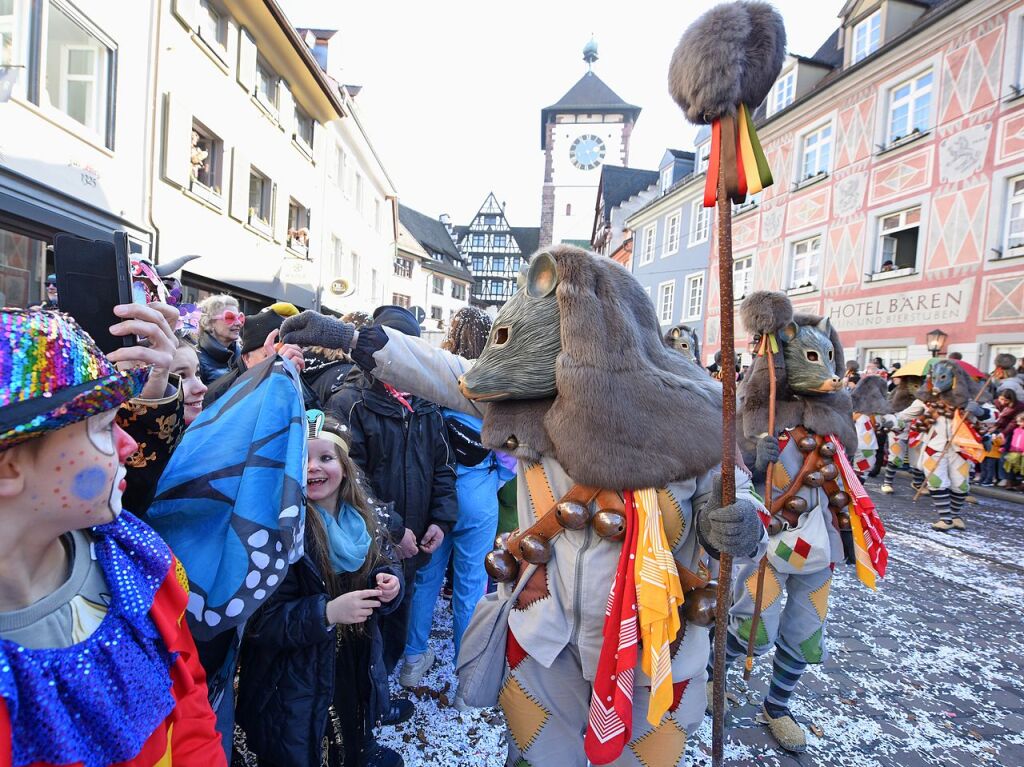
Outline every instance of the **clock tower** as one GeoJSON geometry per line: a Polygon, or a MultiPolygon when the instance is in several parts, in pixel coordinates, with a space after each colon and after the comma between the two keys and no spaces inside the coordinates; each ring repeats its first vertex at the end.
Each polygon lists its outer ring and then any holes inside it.
{"type": "Polygon", "coordinates": [[[603,163],[628,167],[629,138],[641,107],[626,103],[591,70],[597,58],[597,45],[592,39],[583,50],[583,58],[587,65],[587,72],[559,101],[542,110],[541,137],[545,160],[540,239],[541,246],[553,243],[569,242],[590,248],[596,197],[603,163]]]}

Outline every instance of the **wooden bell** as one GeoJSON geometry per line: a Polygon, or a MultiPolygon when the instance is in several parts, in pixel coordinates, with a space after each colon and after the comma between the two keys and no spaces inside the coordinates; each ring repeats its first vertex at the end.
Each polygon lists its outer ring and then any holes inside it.
{"type": "Polygon", "coordinates": [[[829,507],[836,509],[842,509],[848,507],[851,501],[850,495],[843,491],[838,491],[829,498],[829,507]]]}
{"type": "Polygon", "coordinates": [[[515,558],[509,552],[502,550],[495,550],[488,553],[485,558],[485,569],[489,576],[495,581],[499,583],[508,583],[514,581],[518,575],[519,569],[519,565],[515,558]]]}
{"type": "Polygon", "coordinates": [[[849,510],[845,507],[840,510],[837,510],[836,516],[839,529],[843,531],[852,529],[849,510]]]}
{"type": "Polygon", "coordinates": [[[836,453],[836,446],[830,442],[823,442],[818,451],[820,456],[824,458],[832,458],[836,453]]]}
{"type": "Polygon", "coordinates": [[[786,501],[785,508],[789,511],[798,514],[802,514],[808,510],[808,504],[805,499],[798,496],[794,496],[786,501]]]}
{"type": "Polygon", "coordinates": [[[821,486],[825,480],[821,472],[819,471],[813,471],[806,474],[803,479],[803,485],[816,488],[821,486]]]}
{"type": "Polygon", "coordinates": [[[512,534],[511,532],[503,532],[496,536],[494,540],[494,548],[497,550],[507,550],[508,546],[508,540],[512,534]]]}
{"type": "Polygon", "coordinates": [[[591,521],[591,512],[589,506],[575,501],[564,501],[557,504],[555,514],[560,525],[564,528],[570,530],[581,530],[591,521]]]}
{"type": "Polygon", "coordinates": [[[592,524],[595,531],[601,538],[614,541],[622,541],[625,535],[625,517],[623,513],[611,510],[601,510],[594,515],[592,524]]]}
{"type": "Polygon", "coordinates": [[[684,598],[683,610],[686,621],[698,626],[711,626],[714,622],[717,604],[717,581],[709,581],[705,587],[696,589],[687,593],[684,598]]]}
{"type": "Polygon", "coordinates": [[[820,472],[826,482],[829,482],[836,479],[839,474],[839,467],[834,463],[827,463],[820,468],[820,472]]]}
{"type": "Polygon", "coordinates": [[[800,451],[804,453],[811,453],[817,446],[817,440],[812,436],[805,436],[798,441],[797,446],[800,451]]]}
{"type": "Polygon", "coordinates": [[[520,549],[523,560],[530,564],[543,564],[549,561],[551,557],[551,545],[548,540],[539,535],[530,534],[523,537],[520,542],[520,549]]]}

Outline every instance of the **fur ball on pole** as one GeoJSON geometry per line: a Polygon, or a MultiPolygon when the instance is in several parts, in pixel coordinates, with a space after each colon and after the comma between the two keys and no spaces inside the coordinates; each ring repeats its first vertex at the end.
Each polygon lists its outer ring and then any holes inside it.
{"type": "Polygon", "coordinates": [[[786,37],[783,19],[769,3],[742,0],[716,6],[704,14],[686,30],[674,52],[669,71],[669,91],[690,122],[703,125],[727,115],[734,115],[739,104],[744,104],[753,110],[766,98],[780,71],[785,57],[786,37]]]}
{"type": "Polygon", "coordinates": [[[793,320],[793,306],[785,294],[772,291],[754,291],[742,303],[740,307],[741,320],[747,333],[753,335],[765,335],[778,332],[782,327],[793,320]]]}

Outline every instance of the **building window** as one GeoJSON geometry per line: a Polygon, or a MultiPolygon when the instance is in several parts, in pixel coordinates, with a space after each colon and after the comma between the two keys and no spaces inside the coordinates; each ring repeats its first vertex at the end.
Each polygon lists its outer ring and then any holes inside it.
{"type": "Polygon", "coordinates": [[[660,192],[663,194],[672,186],[673,166],[669,165],[660,172],[660,192]]]}
{"type": "Polygon", "coordinates": [[[213,47],[220,49],[221,53],[226,53],[228,33],[228,25],[227,16],[215,5],[209,0],[199,0],[198,15],[198,27],[197,32],[202,40],[213,47]]]}
{"type": "Polygon", "coordinates": [[[440,324],[443,320],[442,307],[438,306],[430,306],[430,313],[431,319],[436,321],[440,324]]]}
{"type": "Polygon", "coordinates": [[[813,287],[817,285],[820,265],[821,237],[817,236],[793,243],[791,250],[790,270],[788,284],[789,288],[813,287]]]}
{"type": "Polygon", "coordinates": [[[381,200],[375,197],[374,204],[374,224],[375,230],[378,234],[382,233],[383,225],[383,208],[381,200]]]}
{"type": "Polygon", "coordinates": [[[933,73],[929,70],[891,89],[889,93],[889,100],[887,144],[891,144],[914,133],[922,133],[928,130],[931,116],[931,96],[933,73]]]}
{"type": "Polygon", "coordinates": [[[1005,345],[993,345],[989,347],[989,352],[988,363],[984,370],[995,370],[995,358],[1000,354],[1011,354],[1019,360],[1024,359],[1024,344],[1007,344],[1005,345]]]}
{"type": "Polygon", "coordinates": [[[191,136],[191,177],[193,184],[198,183],[217,194],[221,194],[224,150],[223,141],[198,121],[193,121],[191,136]]]}
{"type": "Polygon", "coordinates": [[[453,281],[451,289],[451,297],[457,300],[465,300],[466,294],[466,286],[461,283],[457,283],[453,281]]]}
{"type": "Polygon", "coordinates": [[[296,106],[295,113],[295,137],[299,143],[311,150],[313,145],[314,135],[314,122],[313,118],[300,108],[296,106]]]}
{"type": "Polygon", "coordinates": [[[875,272],[879,273],[905,269],[915,269],[916,262],[921,214],[920,206],[882,216],[879,221],[879,246],[875,272]]]}
{"type": "Polygon", "coordinates": [[[493,257],[491,263],[491,271],[498,272],[503,272],[505,269],[505,257],[493,257]]]}
{"type": "Polygon", "coordinates": [[[683,319],[690,320],[699,319],[702,315],[703,310],[704,284],[705,277],[703,273],[696,273],[687,276],[685,286],[685,310],[683,319]]]}
{"type": "MultiPolygon", "coordinates": [[[[354,251],[350,253],[349,266],[347,276],[353,289],[356,289],[360,283],[360,261],[357,253],[354,251]]],[[[376,271],[374,271],[374,282],[376,279],[376,271]]]]}
{"type": "Polygon", "coordinates": [[[249,223],[262,223],[265,227],[271,227],[273,219],[273,185],[269,178],[254,168],[250,168],[249,198],[249,223]]]}
{"type": "MultiPolygon", "coordinates": [[[[43,277],[46,272],[46,242],[0,227],[0,306],[8,306],[25,308],[46,298],[43,277]]],[[[0,0],[0,10],[4,3],[0,0]]]]}
{"type": "Polygon", "coordinates": [[[344,149],[340,144],[335,144],[335,159],[333,171],[335,184],[340,189],[344,190],[346,173],[347,159],[346,153],[344,149]]]}
{"type": "Polygon", "coordinates": [[[795,67],[785,74],[779,77],[773,86],[769,94],[769,101],[767,111],[769,116],[783,109],[793,102],[795,94],[795,67]]]}
{"type": "Polygon", "coordinates": [[[698,157],[696,171],[699,172],[703,172],[708,169],[710,156],[710,144],[704,144],[697,150],[698,157]]]}
{"type": "Polygon", "coordinates": [[[258,101],[270,110],[276,113],[279,107],[279,79],[276,74],[262,58],[257,58],[257,67],[256,96],[258,101]]]}
{"type": "Polygon", "coordinates": [[[481,234],[473,234],[472,237],[472,247],[477,248],[483,248],[485,241],[485,236],[481,234]]]}
{"type": "Polygon", "coordinates": [[[483,218],[483,226],[497,226],[499,217],[495,215],[484,215],[483,218]]]}
{"type": "Polygon", "coordinates": [[[566,203],[566,208],[565,215],[568,216],[572,215],[572,208],[571,203],[566,203]]]}
{"type": "Polygon", "coordinates": [[[364,213],[365,208],[364,191],[364,181],[361,173],[356,173],[355,178],[355,185],[356,207],[360,213],[364,213]]]}
{"type": "Polygon", "coordinates": [[[688,245],[691,246],[704,242],[708,239],[710,223],[710,209],[704,207],[702,198],[691,201],[690,221],[688,245]]]}
{"type": "Polygon", "coordinates": [[[397,293],[393,293],[391,303],[398,306],[408,309],[411,305],[411,297],[407,295],[397,293]]]}
{"type": "Polygon", "coordinates": [[[413,264],[412,260],[401,257],[395,257],[394,262],[394,275],[399,277],[410,278],[412,277],[413,264]]]}
{"type": "Polygon", "coordinates": [[[510,260],[511,271],[516,274],[520,271],[521,265],[521,256],[513,256],[510,260]]]}
{"type": "Polygon", "coordinates": [[[877,11],[855,26],[853,34],[853,48],[851,64],[856,64],[877,50],[880,46],[881,36],[880,20],[881,12],[877,11]]]}
{"type": "Polygon", "coordinates": [[[287,242],[287,246],[305,255],[308,254],[310,215],[310,210],[294,199],[289,199],[287,242]]]}
{"type": "Polygon", "coordinates": [[[503,234],[494,234],[493,237],[493,243],[494,247],[502,248],[507,246],[507,235],[503,234]]]}
{"type": "Polygon", "coordinates": [[[656,235],[656,224],[652,224],[644,230],[643,239],[643,246],[640,257],[640,265],[646,265],[652,263],[654,259],[656,235]]]}
{"type": "Polygon", "coordinates": [[[753,280],[753,255],[737,258],[733,261],[733,295],[735,301],[743,298],[751,291],[753,280]]]}
{"type": "Polygon", "coordinates": [[[484,271],[484,259],[481,257],[474,257],[472,260],[472,272],[477,273],[484,271]]]}
{"type": "Polygon", "coordinates": [[[432,278],[432,293],[439,295],[444,295],[444,277],[435,275],[432,278]]]}
{"type": "Polygon", "coordinates": [[[907,347],[885,347],[883,348],[868,348],[865,352],[865,358],[867,362],[880,357],[886,370],[891,369],[893,363],[899,362],[901,365],[908,360],[907,347]]]}
{"type": "Polygon", "coordinates": [[[1009,255],[1014,250],[1014,255],[1024,253],[1024,175],[1009,180],[1009,194],[1007,208],[1007,215],[1006,232],[1003,256],[1009,255]]]}
{"type": "Polygon", "coordinates": [[[801,180],[807,180],[819,175],[829,173],[831,165],[832,125],[828,123],[804,135],[802,145],[801,180]]]}
{"type": "Polygon", "coordinates": [[[670,323],[672,320],[674,304],[674,295],[675,281],[673,280],[659,284],[658,289],[658,301],[657,305],[660,323],[670,323]]]}
{"type": "MultiPolygon", "coordinates": [[[[26,0],[0,0],[0,66],[22,63],[21,51],[24,47],[22,20],[27,20],[28,10],[21,7],[26,0]]],[[[4,236],[0,230],[0,237],[4,236]]]]}
{"type": "Polygon", "coordinates": [[[676,212],[668,218],[666,226],[666,232],[665,245],[663,253],[663,257],[677,252],[679,248],[681,212],[676,212]]]}
{"type": "Polygon", "coordinates": [[[84,20],[73,18],[62,8],[51,2],[49,8],[48,23],[45,35],[45,91],[50,104],[99,136],[108,138],[106,145],[111,146],[108,128],[111,119],[113,90],[113,50],[86,29],[84,20]]]}
{"type": "Polygon", "coordinates": [[[331,266],[333,274],[337,277],[343,277],[345,268],[344,260],[343,243],[337,236],[332,234],[330,240],[331,244],[332,266],[331,266]]]}

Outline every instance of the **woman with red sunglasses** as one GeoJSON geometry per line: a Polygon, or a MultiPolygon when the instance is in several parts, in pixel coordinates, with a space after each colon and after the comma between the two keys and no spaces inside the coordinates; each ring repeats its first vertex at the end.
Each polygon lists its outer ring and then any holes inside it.
{"type": "Polygon", "coordinates": [[[200,364],[200,377],[207,387],[230,370],[233,360],[236,364],[240,353],[238,340],[246,317],[241,313],[237,299],[229,295],[220,294],[207,297],[197,305],[201,312],[200,321],[200,334],[198,344],[198,353],[200,364]]]}

